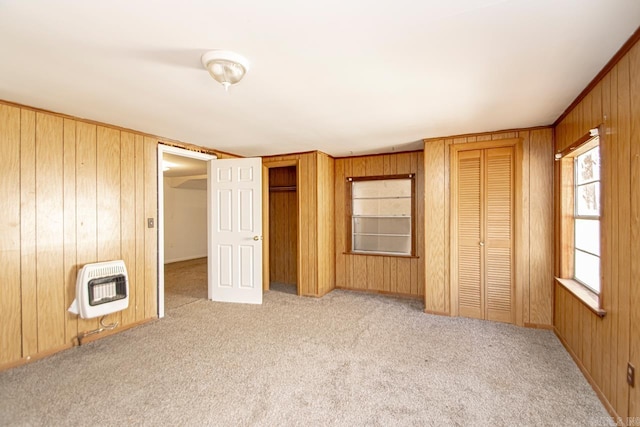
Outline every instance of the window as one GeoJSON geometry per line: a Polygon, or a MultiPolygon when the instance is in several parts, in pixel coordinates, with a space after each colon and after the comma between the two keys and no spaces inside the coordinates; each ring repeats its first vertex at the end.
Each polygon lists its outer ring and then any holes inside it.
{"type": "Polygon", "coordinates": [[[351,198],[350,202],[351,222],[351,252],[356,253],[411,256],[414,251],[413,237],[414,203],[414,182],[413,175],[399,176],[359,178],[347,178],[351,183],[351,198]]]}
{"type": "Polygon", "coordinates": [[[600,317],[607,314],[601,305],[600,246],[602,233],[601,226],[601,142],[598,129],[594,129],[555,156],[559,163],[559,229],[557,247],[559,262],[556,281],[563,286],[600,317]]]}
{"type": "Polygon", "coordinates": [[[575,173],[574,184],[574,279],[586,286],[596,293],[600,293],[600,163],[599,146],[597,145],[575,157],[574,169],[575,173]]]}

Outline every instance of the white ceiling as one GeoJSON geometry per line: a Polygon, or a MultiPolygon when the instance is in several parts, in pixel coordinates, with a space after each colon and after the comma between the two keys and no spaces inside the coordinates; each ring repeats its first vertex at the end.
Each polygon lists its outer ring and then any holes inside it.
{"type": "Polygon", "coordinates": [[[320,150],[336,156],[421,148],[421,138],[551,124],[631,35],[640,24],[640,0],[400,0],[388,1],[342,0],[304,1],[288,0],[185,1],[5,0],[0,1],[0,99],[107,123],[246,156],[320,150]],[[249,58],[252,67],[243,81],[226,93],[201,66],[200,56],[209,49],[231,49],[249,58]]]}

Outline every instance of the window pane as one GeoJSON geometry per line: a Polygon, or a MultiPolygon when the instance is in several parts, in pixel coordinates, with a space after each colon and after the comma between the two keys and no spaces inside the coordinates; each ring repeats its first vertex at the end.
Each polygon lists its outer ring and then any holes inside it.
{"type": "Polygon", "coordinates": [[[595,183],[585,184],[577,187],[576,202],[577,207],[576,212],[578,216],[599,216],[600,210],[600,193],[599,182],[593,182],[595,183]]]}
{"type": "Polygon", "coordinates": [[[411,217],[400,217],[398,218],[354,218],[353,223],[353,229],[354,233],[394,234],[399,234],[410,235],[411,231],[411,217]]]}
{"type": "Polygon", "coordinates": [[[575,219],[575,248],[597,255],[600,255],[600,220],[575,219]]]}
{"type": "Polygon", "coordinates": [[[575,252],[575,279],[583,283],[597,293],[600,293],[600,261],[599,257],[577,250],[575,252]]]}
{"type": "Polygon", "coordinates": [[[407,216],[411,216],[411,198],[405,199],[353,199],[353,215],[384,215],[407,216]]]}
{"type": "Polygon", "coordinates": [[[390,236],[378,236],[354,235],[353,244],[353,251],[365,251],[404,254],[409,255],[411,252],[411,238],[408,236],[404,237],[390,236]]]}
{"type": "Polygon", "coordinates": [[[578,156],[577,157],[577,170],[576,177],[578,186],[586,182],[599,181],[600,179],[600,165],[599,146],[597,146],[592,149],[578,156]]]}
{"type": "Polygon", "coordinates": [[[359,198],[392,197],[411,197],[411,179],[392,179],[388,180],[352,181],[352,197],[355,199],[359,198]]]}

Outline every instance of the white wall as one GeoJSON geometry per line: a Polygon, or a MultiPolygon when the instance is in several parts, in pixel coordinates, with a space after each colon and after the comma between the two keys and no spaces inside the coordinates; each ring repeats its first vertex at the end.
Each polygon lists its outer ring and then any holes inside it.
{"type": "Polygon", "coordinates": [[[164,177],[164,248],[165,264],[173,262],[199,258],[207,256],[207,204],[206,189],[180,188],[172,187],[185,181],[185,178],[170,178],[164,177]]]}

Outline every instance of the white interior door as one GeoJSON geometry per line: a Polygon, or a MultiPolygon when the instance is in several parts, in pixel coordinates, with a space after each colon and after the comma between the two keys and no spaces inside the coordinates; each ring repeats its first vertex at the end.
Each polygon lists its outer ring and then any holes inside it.
{"type": "Polygon", "coordinates": [[[209,299],[216,301],[261,304],[262,300],[262,162],[260,158],[213,160],[209,162],[209,201],[211,209],[209,211],[209,229],[211,233],[209,253],[209,299]]]}

